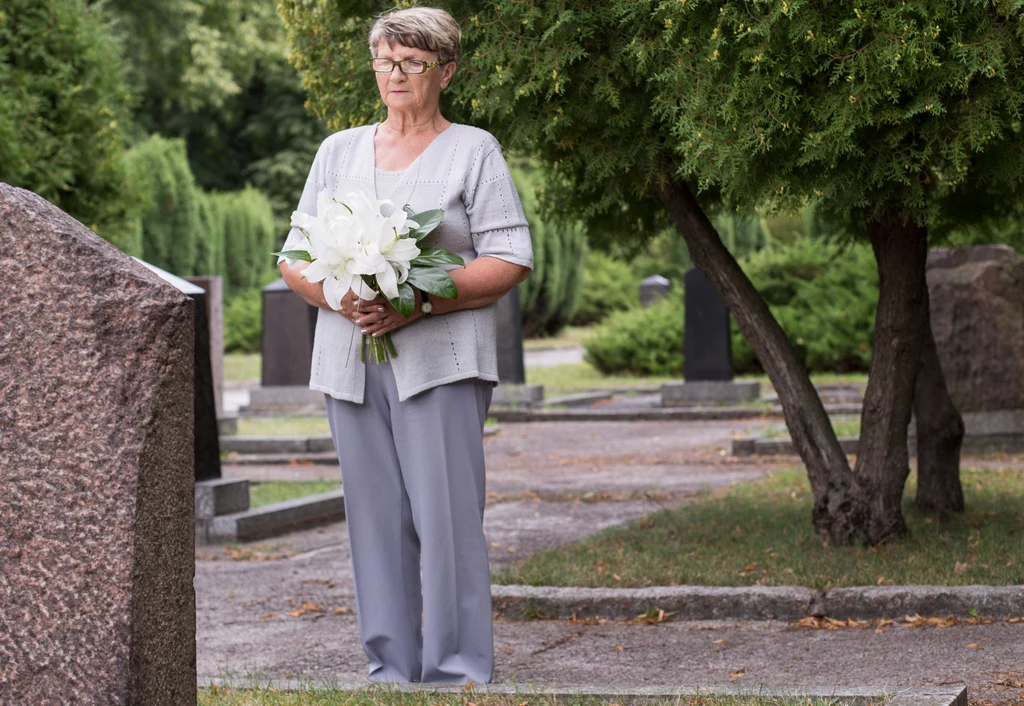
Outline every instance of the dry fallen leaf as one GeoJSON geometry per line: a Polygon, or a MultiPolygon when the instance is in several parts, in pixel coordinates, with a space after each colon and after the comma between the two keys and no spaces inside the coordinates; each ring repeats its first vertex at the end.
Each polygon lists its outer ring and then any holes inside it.
{"type": "Polygon", "coordinates": [[[876,583],[877,585],[881,585],[884,583],[885,579],[884,574],[883,576],[879,576],[876,583]]]}
{"type": "Polygon", "coordinates": [[[260,620],[263,621],[267,620],[271,618],[276,617],[276,613],[272,612],[261,616],[260,620]]]}
{"type": "Polygon", "coordinates": [[[954,567],[954,573],[959,574],[963,573],[969,568],[969,564],[964,562],[956,561],[954,567]]]}
{"type": "Polygon", "coordinates": [[[745,667],[741,667],[737,669],[729,671],[729,678],[741,678],[745,677],[745,667]]]}
{"type": "Polygon", "coordinates": [[[355,611],[347,606],[343,606],[334,609],[332,614],[339,615],[344,615],[351,614],[355,611]]]}
{"type": "Polygon", "coordinates": [[[713,641],[713,644],[725,644],[729,642],[726,638],[722,638],[717,640],[713,641]]]}
{"type": "Polygon", "coordinates": [[[977,643],[970,643],[966,645],[966,647],[972,649],[976,649],[980,647],[981,646],[977,643]]]}
{"type": "Polygon", "coordinates": [[[616,645],[618,646],[615,646],[614,651],[623,651],[626,649],[622,646],[620,645],[616,645]]]}

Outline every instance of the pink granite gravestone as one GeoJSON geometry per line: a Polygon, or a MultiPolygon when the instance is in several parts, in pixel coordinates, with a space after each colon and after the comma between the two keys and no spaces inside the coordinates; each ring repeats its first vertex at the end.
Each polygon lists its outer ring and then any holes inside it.
{"type": "Polygon", "coordinates": [[[0,183],[0,578],[0,704],[192,704],[196,703],[192,419],[193,314],[191,300],[50,204],[32,193],[0,183]]]}

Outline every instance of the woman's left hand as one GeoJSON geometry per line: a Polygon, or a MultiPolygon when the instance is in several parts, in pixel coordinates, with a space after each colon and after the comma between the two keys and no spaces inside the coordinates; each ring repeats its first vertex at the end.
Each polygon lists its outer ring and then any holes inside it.
{"type": "Polygon", "coordinates": [[[361,302],[359,315],[355,322],[363,334],[379,336],[389,333],[414,320],[420,316],[419,305],[415,308],[411,315],[407,318],[397,311],[387,298],[379,294],[374,300],[361,302]]]}

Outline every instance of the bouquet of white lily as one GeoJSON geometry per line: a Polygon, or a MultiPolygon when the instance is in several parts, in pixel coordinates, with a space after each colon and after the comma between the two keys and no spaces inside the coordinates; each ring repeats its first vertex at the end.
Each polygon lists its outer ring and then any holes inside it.
{"type": "MultiPolygon", "coordinates": [[[[443,298],[457,297],[456,284],[440,265],[464,265],[463,258],[440,247],[420,247],[419,243],[441,223],[443,210],[432,210],[413,215],[408,207],[398,208],[385,217],[381,206],[394,205],[389,200],[378,200],[361,191],[349,193],[343,201],[332,200],[325,189],[317,196],[317,212],[315,216],[295,211],[290,223],[307,237],[293,249],[273,254],[285,257],[291,268],[303,261],[311,263],[301,274],[310,282],[323,282],[324,296],[331,307],[337,311],[345,294],[351,289],[362,300],[369,300],[382,293],[403,316],[409,317],[415,308],[415,288],[443,298]]],[[[388,333],[382,340],[364,335],[360,359],[365,362],[367,346],[375,363],[398,355],[388,333]]]]}

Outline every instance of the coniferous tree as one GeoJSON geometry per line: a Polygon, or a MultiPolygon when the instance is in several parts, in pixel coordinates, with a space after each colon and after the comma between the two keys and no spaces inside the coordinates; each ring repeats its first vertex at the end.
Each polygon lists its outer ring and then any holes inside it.
{"type": "Polygon", "coordinates": [[[36,192],[130,254],[138,253],[137,198],[122,161],[125,148],[123,131],[128,123],[130,96],[126,89],[119,45],[108,29],[108,19],[98,7],[87,6],[83,0],[54,0],[45,4],[34,0],[7,0],[0,9],[0,180],[36,192]]]}
{"type": "Polygon", "coordinates": [[[200,194],[190,169],[183,141],[165,139],[157,134],[131,149],[127,158],[144,194],[144,209],[142,219],[142,256],[147,262],[182,277],[196,274],[197,243],[202,227],[200,208],[200,194]]]}
{"type": "MultiPolygon", "coordinates": [[[[845,544],[860,535],[877,544],[906,531],[899,503],[906,474],[906,428],[913,399],[931,391],[943,398],[935,348],[926,345],[927,293],[922,272],[929,228],[1016,204],[1024,168],[1019,142],[1024,72],[1019,72],[1024,6],[975,0],[769,1],[740,3],[615,0],[599,3],[498,0],[492,3],[443,2],[464,28],[464,62],[442,104],[449,117],[492,129],[507,148],[527,150],[553,168],[565,192],[558,202],[563,211],[610,233],[658,232],[668,219],[685,239],[692,259],[722,295],[772,380],[812,484],[814,528],[826,540],[845,544]],[[862,424],[867,452],[851,470],[819,398],[784,333],[708,218],[719,208],[749,213],[761,208],[795,212],[814,200],[834,219],[871,240],[877,258],[881,289],[871,376],[862,424]],[[973,213],[952,208],[967,199],[982,205],[973,213]]],[[[313,7],[298,0],[283,0],[280,5],[312,105],[337,130],[378,118],[380,105],[366,62],[365,32],[383,4],[367,1],[313,7]]],[[[958,459],[957,414],[945,408],[926,436],[953,457],[958,459]]],[[[953,486],[937,507],[956,509],[953,486]]],[[[933,474],[948,479],[949,467],[933,474]]]]}

